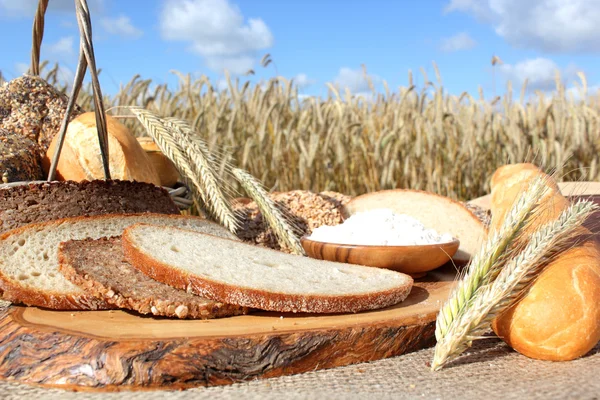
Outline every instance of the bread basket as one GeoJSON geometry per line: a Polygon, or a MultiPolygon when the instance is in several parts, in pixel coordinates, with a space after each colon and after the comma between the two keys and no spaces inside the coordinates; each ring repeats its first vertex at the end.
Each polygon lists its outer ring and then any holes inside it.
{"type": "MultiPolygon", "coordinates": [[[[72,88],[58,134],[58,141],[56,150],[53,156],[47,179],[48,183],[54,181],[58,163],[64,142],[69,121],[75,107],[76,100],[81,89],[86,71],[89,66],[93,95],[94,109],[104,175],[105,180],[110,180],[108,138],[105,111],[102,99],[102,94],[99,82],[92,40],[92,29],[89,9],[86,0],[75,0],[75,9],[80,36],[79,57],[72,88]]],[[[50,0],[39,0],[33,24],[30,75],[40,76],[40,53],[44,30],[45,14],[50,0]]],[[[174,202],[182,210],[187,210],[192,204],[189,188],[178,182],[175,188],[164,187],[169,193],[174,202]]],[[[0,188],[4,188],[31,183],[35,183],[40,181],[23,181],[0,184],[0,188]]]]}

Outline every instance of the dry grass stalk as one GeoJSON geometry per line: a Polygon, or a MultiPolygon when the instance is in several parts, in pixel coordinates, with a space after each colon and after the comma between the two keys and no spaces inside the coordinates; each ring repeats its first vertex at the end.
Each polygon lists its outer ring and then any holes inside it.
{"type": "Polygon", "coordinates": [[[297,236],[294,232],[294,227],[289,224],[283,213],[279,210],[274,202],[269,198],[268,194],[263,188],[261,184],[251,175],[245,171],[236,168],[232,171],[236,178],[250,197],[255,201],[263,217],[275,234],[281,247],[287,248],[294,254],[304,255],[304,251],[297,236]]]}
{"type": "Polygon", "coordinates": [[[441,341],[446,335],[451,323],[459,317],[469,305],[478,289],[494,280],[506,260],[505,254],[510,247],[514,245],[514,241],[519,235],[521,231],[536,209],[536,205],[545,193],[546,181],[541,177],[533,180],[529,185],[528,189],[521,194],[507,215],[498,231],[492,231],[477,253],[473,257],[464,275],[458,282],[447,301],[443,305],[437,318],[435,335],[437,340],[441,341]]]}
{"type": "Polygon", "coordinates": [[[472,341],[478,338],[489,329],[494,318],[512,305],[524,295],[547,264],[551,260],[565,250],[573,246],[573,240],[577,230],[591,213],[598,209],[594,203],[586,201],[579,201],[563,211],[557,219],[542,226],[530,237],[524,249],[518,254],[509,251],[509,259],[503,267],[494,281],[481,287],[474,295],[472,300],[466,308],[455,318],[451,321],[444,336],[438,339],[432,364],[432,370],[439,370],[446,364],[457,357],[464,351],[471,346],[472,341]]]}

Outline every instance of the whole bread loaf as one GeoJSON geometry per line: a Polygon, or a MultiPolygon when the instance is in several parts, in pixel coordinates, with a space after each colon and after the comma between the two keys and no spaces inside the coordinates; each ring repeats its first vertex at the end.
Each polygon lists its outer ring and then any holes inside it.
{"type": "Polygon", "coordinates": [[[95,180],[97,181],[36,183],[0,188],[0,233],[32,223],[42,222],[69,217],[102,215],[107,214],[156,213],[165,214],[179,214],[179,210],[166,190],[151,184],[136,182],[111,180],[111,181],[95,180]]]}
{"type": "Polygon", "coordinates": [[[163,154],[157,144],[153,140],[152,138],[146,137],[139,137],[137,140],[146,153],[155,170],[157,171],[161,184],[161,186],[172,187],[177,183],[180,177],[179,173],[170,159],[163,154]]]}
{"type": "Polygon", "coordinates": [[[23,181],[31,181],[43,179],[43,173],[41,165],[40,150],[38,144],[34,142],[25,136],[0,128],[0,177],[3,183],[23,181]]]}
{"type": "Polygon", "coordinates": [[[132,215],[114,215],[69,218],[29,225],[7,232],[0,236],[0,289],[5,300],[29,305],[62,310],[94,310],[114,307],[99,297],[89,294],[65,278],[59,271],[58,249],[61,242],[90,238],[95,239],[121,235],[125,228],[135,223],[150,223],[156,226],[174,226],[194,231],[213,233],[217,232],[224,237],[234,238],[233,235],[218,225],[201,218],[176,215],[144,214],[132,215]]]}
{"type": "Polygon", "coordinates": [[[460,240],[460,246],[453,258],[454,263],[466,264],[481,244],[487,232],[487,228],[475,214],[464,205],[449,198],[432,193],[415,190],[395,189],[397,190],[386,190],[365,194],[352,199],[345,207],[346,216],[359,212],[379,208],[385,208],[390,209],[399,214],[406,214],[418,219],[427,229],[434,229],[441,234],[448,233],[460,240]]]}
{"type": "MultiPolygon", "coordinates": [[[[79,181],[85,180],[104,179],[104,171],[101,157],[95,113],[90,112],[79,115],[69,123],[57,168],[57,179],[79,181]]],[[[137,140],[129,131],[127,127],[114,118],[107,115],[106,118],[108,135],[109,157],[109,167],[112,179],[128,180],[153,183],[159,187],[161,183],[158,174],[147,155],[137,140]]],[[[42,163],[47,174],[58,142],[58,136],[56,136],[50,146],[42,163]]]]}
{"type": "MultiPolygon", "coordinates": [[[[143,314],[181,318],[198,319],[206,319],[245,314],[248,308],[226,304],[201,297],[156,281],[141,272],[125,261],[120,237],[109,238],[76,240],[62,243],[59,248],[60,271],[65,277],[91,295],[98,297],[117,307],[133,310],[143,314]]],[[[215,229],[211,232],[216,235],[224,234],[228,237],[229,232],[215,224],[215,229]]]]}
{"type": "MultiPolygon", "coordinates": [[[[518,352],[533,358],[558,361],[575,359],[588,353],[600,339],[600,247],[587,229],[581,228],[578,233],[581,240],[578,245],[564,252],[555,260],[550,262],[534,283],[526,295],[512,307],[495,319],[493,323],[493,328],[497,335],[518,352]]],[[[547,181],[548,190],[539,205],[539,217],[533,225],[528,228],[532,231],[541,225],[555,219],[569,204],[562,194],[553,179],[531,164],[515,164],[500,168],[495,174],[492,186],[492,225],[495,229],[500,226],[505,215],[522,192],[527,189],[527,184],[537,176],[543,176],[547,181]]]]}

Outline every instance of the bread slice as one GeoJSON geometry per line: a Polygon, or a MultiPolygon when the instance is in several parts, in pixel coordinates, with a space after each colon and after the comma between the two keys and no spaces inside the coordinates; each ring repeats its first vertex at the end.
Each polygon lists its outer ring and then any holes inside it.
{"type": "Polygon", "coordinates": [[[345,217],[355,213],[372,209],[384,208],[391,209],[396,213],[407,214],[417,219],[428,229],[434,229],[440,233],[450,233],[454,237],[460,240],[460,248],[452,259],[459,264],[465,264],[479,248],[487,232],[486,226],[464,205],[449,198],[424,191],[396,189],[379,191],[359,196],[353,199],[345,206],[344,211],[345,217]]]}
{"type": "Polygon", "coordinates": [[[205,297],[231,304],[271,311],[325,313],[355,312],[391,306],[404,300],[412,289],[413,279],[407,275],[384,269],[317,260],[283,253],[260,247],[187,230],[170,227],[160,227],[144,224],[138,224],[125,230],[123,234],[123,246],[126,259],[135,267],[155,279],[180,289],[184,289],[205,297]]]}
{"type": "Polygon", "coordinates": [[[154,280],[133,267],[124,260],[123,251],[120,237],[109,238],[76,240],[61,243],[59,249],[60,272],[71,281],[92,295],[103,299],[108,303],[120,308],[131,309],[143,314],[150,314],[169,317],[203,319],[223,317],[242,314],[248,312],[247,308],[218,302],[200,297],[182,290],[177,289],[154,280]]]}
{"type": "Polygon", "coordinates": [[[0,233],[15,229],[28,224],[44,222],[64,218],[113,214],[157,213],[179,215],[179,209],[166,190],[148,183],[113,180],[96,180],[79,182],[65,181],[31,183],[12,186],[0,185],[0,233]]]}
{"type": "Polygon", "coordinates": [[[233,235],[220,226],[200,218],[157,214],[139,214],[137,215],[112,215],[89,217],[78,217],[28,225],[5,233],[0,236],[0,289],[5,300],[54,309],[71,310],[90,310],[111,308],[106,302],[88,294],[65,278],[59,271],[58,254],[59,242],[88,238],[99,238],[120,235],[127,226],[142,222],[160,225],[169,225],[226,236],[233,239],[233,235]]]}

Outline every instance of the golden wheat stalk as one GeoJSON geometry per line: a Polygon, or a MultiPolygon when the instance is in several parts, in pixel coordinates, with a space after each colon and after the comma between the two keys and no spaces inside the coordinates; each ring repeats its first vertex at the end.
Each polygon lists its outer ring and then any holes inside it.
{"type": "Polygon", "coordinates": [[[195,207],[202,213],[207,214],[202,199],[206,196],[201,185],[193,180],[194,172],[193,174],[192,167],[185,154],[181,146],[172,136],[157,116],[145,109],[131,107],[131,111],[142,125],[148,134],[154,141],[165,156],[171,160],[178,171],[183,181],[193,192],[193,199],[195,207]]]}
{"type": "Polygon", "coordinates": [[[230,231],[235,233],[239,226],[239,222],[231,207],[230,202],[226,197],[222,189],[226,185],[219,181],[218,177],[211,164],[212,158],[209,151],[201,148],[197,141],[190,140],[188,136],[189,132],[183,132],[178,125],[168,121],[161,120],[169,130],[176,142],[180,143],[182,148],[191,164],[194,176],[199,177],[199,181],[206,196],[203,200],[211,215],[230,231]]]}
{"type": "Polygon", "coordinates": [[[238,224],[238,220],[230,208],[229,203],[224,200],[219,190],[215,188],[215,183],[210,178],[212,174],[202,162],[201,157],[191,157],[186,149],[187,143],[184,138],[175,131],[167,129],[163,120],[148,110],[137,108],[131,108],[132,113],[136,116],[165,155],[171,160],[178,170],[186,183],[192,190],[195,206],[215,219],[232,232],[236,231],[238,224]]]}
{"type": "Polygon", "coordinates": [[[506,260],[502,257],[505,251],[512,245],[531,215],[535,212],[536,205],[544,194],[546,185],[544,177],[538,177],[533,180],[511,208],[498,231],[492,231],[482,246],[472,259],[463,278],[459,280],[457,285],[441,309],[437,317],[435,334],[438,341],[442,340],[446,333],[451,322],[459,316],[468,305],[474,294],[480,287],[490,283],[497,275],[506,260]]]}
{"type": "Polygon", "coordinates": [[[559,215],[558,219],[548,223],[539,228],[529,239],[528,243],[523,250],[506,264],[492,283],[484,286],[475,294],[474,298],[464,312],[451,322],[444,337],[436,345],[431,370],[438,370],[457,357],[470,346],[472,342],[488,330],[494,318],[512,305],[523,296],[550,260],[573,245],[573,236],[589,215],[598,208],[594,203],[586,201],[579,201],[569,207],[559,215]]]}
{"type": "MultiPolygon", "coordinates": [[[[163,119],[167,128],[178,130],[190,141],[195,145],[197,149],[205,159],[210,171],[213,172],[215,179],[219,179],[217,172],[218,170],[223,169],[226,174],[233,178],[231,171],[234,166],[225,159],[230,154],[226,154],[222,151],[211,151],[205,141],[194,131],[189,123],[183,119],[172,117],[168,117],[163,119]]],[[[236,197],[237,193],[236,191],[228,181],[222,179],[222,183],[221,187],[224,193],[231,197],[236,197]]]]}
{"type": "Polygon", "coordinates": [[[285,217],[277,207],[273,201],[268,195],[258,180],[244,170],[234,168],[232,172],[238,181],[251,198],[255,201],[263,217],[275,234],[280,245],[285,248],[289,249],[294,254],[304,255],[304,251],[297,236],[285,217]]]}

